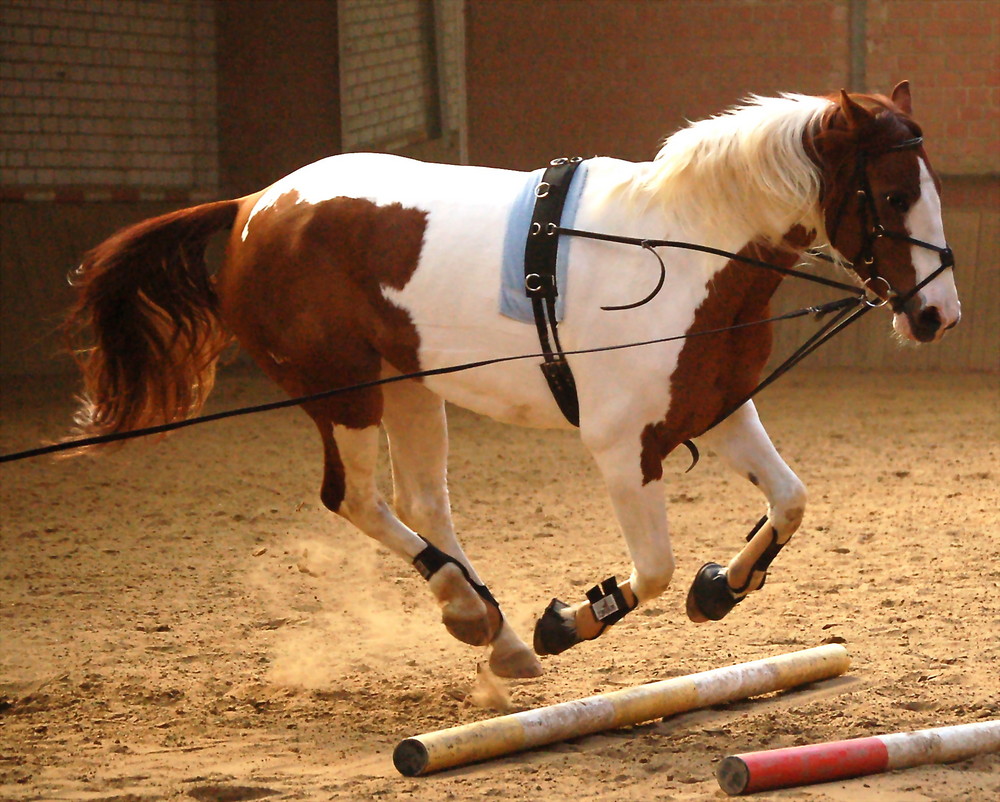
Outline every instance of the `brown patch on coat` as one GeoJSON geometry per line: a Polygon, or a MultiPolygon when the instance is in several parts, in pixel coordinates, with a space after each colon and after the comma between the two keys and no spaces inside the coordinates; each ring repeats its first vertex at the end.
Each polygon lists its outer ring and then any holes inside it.
{"type": "MultiPolygon", "coordinates": [[[[671,378],[670,405],[663,420],[646,426],[642,432],[640,462],[644,484],[662,478],[662,460],[683,441],[704,433],[723,412],[727,411],[755,387],[772,348],[771,323],[686,340],[671,378]]],[[[730,260],[709,282],[708,294],[697,310],[688,335],[764,319],[770,315],[770,299],[783,278],[780,274],[730,260]]],[[[784,247],[754,243],[743,248],[739,254],[790,268],[798,259],[798,252],[813,241],[815,234],[797,226],[786,235],[784,247]]]]}
{"type": "MultiPolygon", "coordinates": [[[[298,193],[289,192],[253,217],[246,242],[240,236],[255,199],[249,199],[233,230],[227,259],[217,282],[223,320],[263,370],[291,395],[307,395],[379,379],[384,360],[401,372],[419,371],[419,336],[408,313],[385,298],[381,287],[404,288],[419,264],[427,220],[426,212],[393,204],[381,207],[366,199],[336,198],[314,204],[298,202],[298,193]]],[[[324,446],[325,472],[321,495],[326,506],[336,512],[344,496],[344,470],[331,429],[334,424],[360,429],[378,424],[382,416],[383,394],[377,387],[339,395],[302,405],[319,429],[324,446]]]]}

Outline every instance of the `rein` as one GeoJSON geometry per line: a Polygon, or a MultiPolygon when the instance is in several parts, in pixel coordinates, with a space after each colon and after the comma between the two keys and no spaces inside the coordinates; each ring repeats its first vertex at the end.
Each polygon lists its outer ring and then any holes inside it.
{"type": "MultiPolygon", "coordinates": [[[[665,247],[695,251],[724,257],[734,261],[769,270],[848,292],[856,295],[859,287],[791,268],[786,268],[755,258],[707,246],[681,241],[646,239],[599,233],[556,226],[551,229],[551,235],[561,234],[583,238],[631,245],[641,247],[653,253],[659,261],[661,274],[657,285],[651,293],[639,301],[621,306],[601,306],[602,311],[617,311],[633,309],[650,302],[662,288],[665,281],[665,265],[654,249],[658,247],[665,247]]],[[[810,255],[820,258],[827,258],[823,253],[810,251],[810,255]]]]}
{"type": "MultiPolygon", "coordinates": [[[[644,299],[628,305],[600,307],[607,312],[632,309],[649,302],[659,293],[665,282],[666,269],[656,247],[667,247],[703,252],[849,292],[850,296],[817,306],[811,306],[773,317],[722,328],[629,343],[558,352],[560,357],[614,351],[721,333],[813,314],[818,320],[830,313],[837,313],[738,402],[718,416],[706,430],[713,428],[831,338],[861,318],[871,309],[890,303],[897,313],[921,289],[945,270],[954,266],[953,253],[948,246],[937,246],[914,238],[904,233],[886,230],[879,221],[867,173],[867,155],[861,151],[855,171],[855,179],[859,186],[858,195],[863,201],[864,241],[858,256],[870,273],[859,293],[859,287],[728,251],[686,242],[637,238],[564,228],[553,222],[544,223],[536,233],[552,237],[552,245],[562,235],[617,243],[641,247],[656,256],[660,266],[660,278],[654,290],[644,299]],[[884,237],[906,242],[940,254],[941,265],[905,294],[901,294],[875,269],[874,242],[884,237]],[[869,285],[876,279],[885,285],[884,298],[869,285]]],[[[187,427],[234,417],[286,408],[339,395],[408,380],[449,374],[492,365],[528,359],[541,359],[550,364],[553,354],[543,341],[544,352],[506,356],[387,377],[305,396],[218,412],[149,427],[72,440],[0,455],[0,464],[56,453],[174,431],[187,427]]],[[[916,137],[871,153],[875,154],[921,146],[923,137],[916,137]]],[[[845,196],[836,213],[834,231],[838,229],[849,196],[845,196]]],[[[684,442],[694,456],[689,472],[699,460],[698,448],[689,440],[684,442]]],[[[833,258],[821,252],[810,251],[810,255],[833,262],[833,258]]],[[[556,320],[553,307],[550,320],[556,320]]]]}
{"type": "MultiPolygon", "coordinates": [[[[186,419],[122,432],[118,432],[61,442],[22,451],[0,454],[0,463],[13,462],[78,449],[124,441],[150,435],[165,434],[188,427],[242,416],[288,408],[345,394],[409,380],[450,374],[493,365],[523,360],[534,360],[545,357],[542,352],[499,357],[396,375],[298,397],[206,414],[186,419]]],[[[833,323],[864,299],[856,295],[815,306],[806,307],[769,318],[727,327],[636,342],[565,351],[565,355],[573,356],[616,351],[723,333],[738,329],[811,315],[821,318],[833,312],[839,312],[833,323]]]]}

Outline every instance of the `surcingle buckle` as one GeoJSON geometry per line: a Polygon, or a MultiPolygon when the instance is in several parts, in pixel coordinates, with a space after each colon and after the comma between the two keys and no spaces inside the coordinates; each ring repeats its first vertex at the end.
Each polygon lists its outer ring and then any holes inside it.
{"type": "Polygon", "coordinates": [[[586,594],[596,620],[606,625],[615,624],[634,608],[627,601],[622,591],[618,586],[616,577],[612,576],[605,580],[601,585],[592,587],[586,594]]]}

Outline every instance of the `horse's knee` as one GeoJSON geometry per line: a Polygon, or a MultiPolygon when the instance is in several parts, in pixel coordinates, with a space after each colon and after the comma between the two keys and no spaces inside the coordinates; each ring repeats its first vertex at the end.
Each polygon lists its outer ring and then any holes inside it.
{"type": "Polygon", "coordinates": [[[807,502],[807,494],[806,487],[796,476],[782,490],[781,494],[776,494],[772,506],[775,511],[780,513],[784,520],[774,521],[791,534],[801,525],[807,502]]]}
{"type": "Polygon", "coordinates": [[[675,561],[672,554],[665,556],[659,564],[651,568],[647,567],[641,569],[637,566],[632,575],[630,582],[631,589],[640,603],[660,596],[667,588],[672,580],[675,570],[675,561]]]}

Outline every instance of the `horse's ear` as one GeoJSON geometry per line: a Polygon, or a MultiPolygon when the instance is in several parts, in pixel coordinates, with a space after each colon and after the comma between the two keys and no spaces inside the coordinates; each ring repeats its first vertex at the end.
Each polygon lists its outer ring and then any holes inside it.
{"type": "Polygon", "coordinates": [[[845,89],[841,89],[840,98],[840,107],[847,121],[849,129],[860,129],[874,121],[874,116],[860,105],[851,99],[845,89]]]}
{"type": "Polygon", "coordinates": [[[895,105],[907,115],[912,115],[912,105],[910,88],[908,80],[903,80],[896,85],[891,94],[891,99],[895,105]]]}

